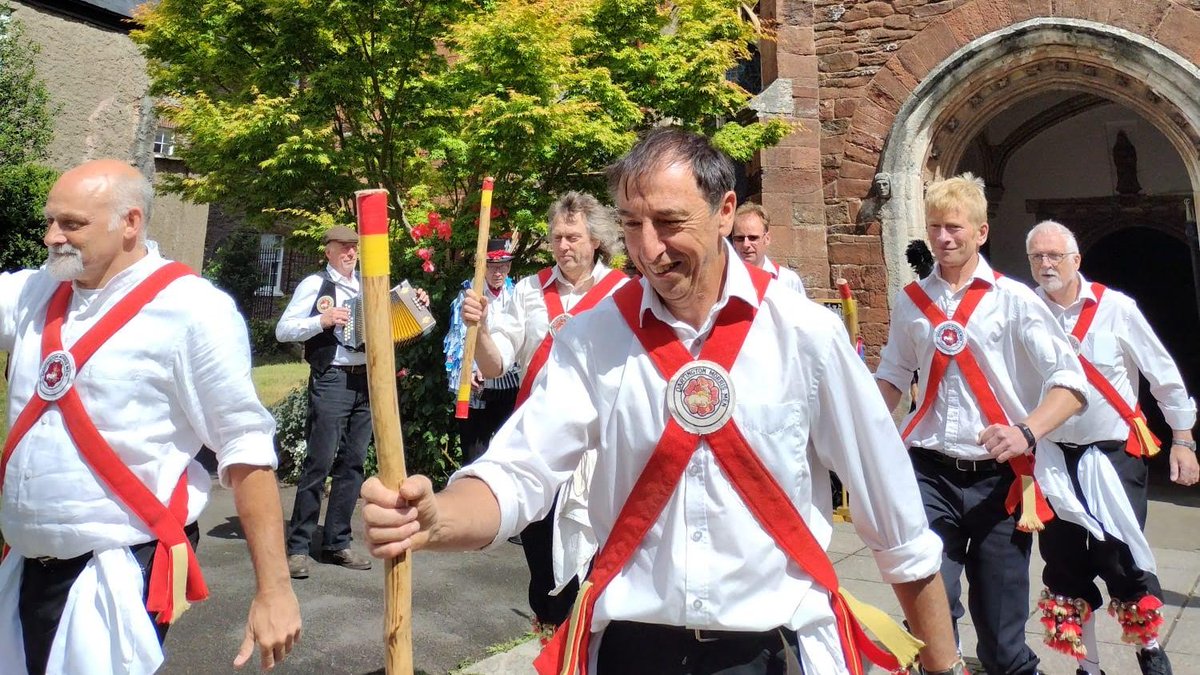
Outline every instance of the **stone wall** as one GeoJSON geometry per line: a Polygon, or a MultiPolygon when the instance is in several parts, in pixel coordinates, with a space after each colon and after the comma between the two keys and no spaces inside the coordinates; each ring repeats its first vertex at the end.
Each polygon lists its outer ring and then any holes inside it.
{"type": "MultiPolygon", "coordinates": [[[[22,24],[26,37],[41,47],[36,66],[58,111],[53,120],[53,138],[49,150],[48,164],[61,171],[91,159],[111,157],[128,161],[152,178],[157,175],[152,150],[157,125],[144,60],[125,32],[67,17],[40,7],[13,2],[13,17],[22,24]]],[[[176,195],[160,195],[157,199],[151,237],[158,240],[166,254],[199,270],[203,255],[207,206],[186,203],[176,195]]]]}

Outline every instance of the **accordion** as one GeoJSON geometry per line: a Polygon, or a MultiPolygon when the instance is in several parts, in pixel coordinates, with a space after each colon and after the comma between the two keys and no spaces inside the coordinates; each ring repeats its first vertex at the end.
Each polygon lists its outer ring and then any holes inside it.
{"type": "MultiPolygon", "coordinates": [[[[434,330],[436,323],[429,310],[416,301],[415,291],[407,281],[402,281],[390,291],[390,320],[393,343],[403,346],[411,343],[434,330]]],[[[350,320],[342,329],[341,343],[351,349],[360,350],[364,346],[365,326],[362,294],[343,303],[350,312],[350,320]]]]}

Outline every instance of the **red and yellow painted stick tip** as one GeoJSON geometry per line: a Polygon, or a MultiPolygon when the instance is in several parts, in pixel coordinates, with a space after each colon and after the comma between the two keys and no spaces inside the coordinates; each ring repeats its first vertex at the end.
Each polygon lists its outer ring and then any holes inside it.
{"type": "Polygon", "coordinates": [[[469,416],[469,401],[456,401],[455,414],[456,419],[467,419],[469,416]]]}
{"type": "Polygon", "coordinates": [[[494,182],[493,177],[486,177],[483,182],[482,191],[489,191],[493,190],[494,182]]]}
{"type": "Polygon", "coordinates": [[[851,290],[847,280],[843,278],[836,279],[836,284],[838,288],[839,295],[843,300],[847,300],[851,298],[851,290]]]}
{"type": "Polygon", "coordinates": [[[359,249],[363,277],[388,277],[390,272],[388,230],[388,191],[380,189],[358,191],[355,193],[357,206],[358,228],[360,235],[359,249]]]}

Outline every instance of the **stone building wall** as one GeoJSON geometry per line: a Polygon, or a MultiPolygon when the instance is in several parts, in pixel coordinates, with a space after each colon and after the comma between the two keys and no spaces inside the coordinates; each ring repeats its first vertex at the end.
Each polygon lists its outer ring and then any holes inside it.
{"type": "MultiPolygon", "coordinates": [[[[814,294],[831,298],[834,279],[847,278],[860,302],[861,331],[873,358],[886,338],[890,296],[897,286],[895,253],[885,252],[885,232],[920,230],[920,223],[887,222],[873,180],[899,113],[922,84],[956,52],[982,37],[1038,17],[1087,20],[1149,39],[1156,45],[1195,63],[1200,59],[1200,1],[1163,0],[1133,3],[1118,0],[873,0],[761,0],[760,16],[776,24],[777,40],[763,46],[763,85],[767,91],[786,89],[791,97],[791,110],[760,111],[761,116],[781,116],[804,126],[779,146],[762,152],[751,170],[761,172],[761,201],[772,217],[772,257],[796,267],[814,294]]],[[[925,166],[928,157],[914,157],[917,166],[925,166]]],[[[1052,77],[1042,74],[1048,87],[1052,77]]]]}
{"type": "MultiPolygon", "coordinates": [[[[52,103],[59,110],[53,119],[53,139],[49,148],[48,164],[61,171],[88,160],[111,157],[128,161],[152,179],[156,174],[153,144],[157,124],[144,60],[125,31],[60,14],[39,5],[19,3],[13,2],[13,17],[22,24],[26,37],[41,48],[35,64],[40,77],[45,81],[52,103]]],[[[187,203],[175,195],[158,195],[150,237],[158,241],[164,254],[199,269],[202,261],[208,206],[187,203]]]]}

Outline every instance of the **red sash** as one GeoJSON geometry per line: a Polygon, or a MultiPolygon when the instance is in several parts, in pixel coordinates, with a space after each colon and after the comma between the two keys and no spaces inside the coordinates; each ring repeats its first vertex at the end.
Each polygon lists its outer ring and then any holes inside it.
{"type": "MultiPolygon", "coordinates": [[[[534,663],[539,675],[586,675],[591,622],[597,598],[624,567],[659,516],[682,477],[687,464],[703,437],[686,429],[669,413],[666,428],[613,525],[612,531],[595,560],[589,580],[582,585],[570,620],[560,627],[534,663]]],[[[849,607],[853,601],[841,590],[834,567],[791,501],[748,444],[732,418],[719,428],[703,436],[720,466],[759,523],[796,564],[829,593],[842,647],[852,675],[865,673],[860,653],[891,672],[900,669],[899,660],[869,639],[849,607]]],[[[621,313],[665,380],[695,360],[669,327],[651,315],[640,317],[642,288],[631,283],[613,295],[621,313]]],[[[702,348],[700,359],[712,361],[730,371],[754,320],[756,309],[749,304],[732,298],[719,314],[710,339],[702,348]]],[[[760,301],[771,278],[764,270],[748,267],[760,301]]]]}
{"type": "MultiPolygon", "coordinates": [[[[70,385],[58,400],[46,400],[38,390],[16,419],[0,458],[0,486],[15,447],[51,404],[58,404],[66,430],[89,467],[122,504],[142,521],[158,539],[146,603],[147,610],[156,614],[159,623],[172,623],[191,603],[207,598],[208,592],[197,559],[184,531],[187,514],[187,474],[180,477],[167,507],[163,505],[149,488],[123,463],[103,437],[88,414],[76,389],[70,385]]],[[[182,263],[169,263],[150,275],[123,298],[74,344],[69,351],[78,374],[99,348],[172,282],[193,272],[182,263]]],[[[48,305],[42,339],[42,360],[62,349],[61,330],[67,314],[72,291],[72,283],[64,282],[57,288],[48,305]]]]}
{"type": "Polygon", "coordinates": [[[552,282],[553,268],[545,268],[538,273],[537,277],[542,290],[543,298],[547,310],[550,328],[535,351],[520,384],[516,401],[518,407],[528,398],[537,375],[544,366],[548,358],[555,334],[566,322],[566,318],[573,317],[592,308],[609,295],[614,287],[628,277],[620,271],[612,270],[601,280],[593,285],[570,311],[564,311],[561,299],[556,282],[552,282]]]}
{"type": "MultiPolygon", "coordinates": [[[[934,403],[938,389],[951,361],[958,365],[969,389],[975,398],[988,425],[996,424],[1009,425],[1009,420],[972,351],[965,329],[970,317],[992,285],[981,279],[975,279],[967,290],[952,319],[948,319],[916,282],[907,285],[904,291],[935,329],[941,324],[951,320],[963,328],[961,339],[967,342],[957,354],[951,355],[935,348],[921,405],[902,433],[907,444],[909,436],[934,403]]],[[[1021,455],[1008,461],[1018,479],[1013,482],[1006,500],[1006,507],[1010,514],[1015,513],[1019,505],[1023,506],[1018,528],[1027,531],[1043,529],[1045,522],[1053,518],[1053,513],[1039,487],[1033,479],[1033,461],[1031,455],[1021,455]]],[[[1001,275],[995,272],[995,277],[998,281],[1001,275]]],[[[935,334],[934,339],[942,339],[935,334]]]]}
{"type": "MultiPolygon", "coordinates": [[[[1149,430],[1145,417],[1140,408],[1140,404],[1131,407],[1113,386],[1085,356],[1081,352],[1078,356],[1088,381],[1130,427],[1126,448],[1127,453],[1135,457],[1152,457],[1160,451],[1160,440],[1149,430]]],[[[1091,287],[1096,301],[1087,301],[1071,334],[1081,346],[1094,319],[1106,287],[1098,283],[1092,283],[1091,287]]]]}

